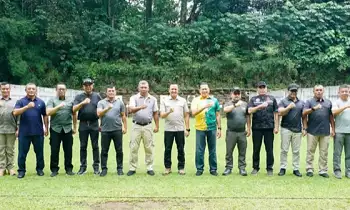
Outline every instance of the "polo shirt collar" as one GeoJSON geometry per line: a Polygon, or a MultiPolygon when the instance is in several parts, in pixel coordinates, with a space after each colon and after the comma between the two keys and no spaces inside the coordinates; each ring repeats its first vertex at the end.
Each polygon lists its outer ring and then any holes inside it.
{"type": "MultiPolygon", "coordinates": [[[[32,100],[27,96],[25,96],[26,99],[30,101],[32,100]]],[[[35,96],[33,100],[33,101],[37,101],[37,97],[35,96]]]]}
{"type": "Polygon", "coordinates": [[[139,93],[136,95],[140,98],[150,98],[150,94],[146,94],[148,95],[145,97],[143,96],[139,93]]]}
{"type": "Polygon", "coordinates": [[[206,99],[211,99],[211,96],[209,94],[208,97],[204,98],[200,95],[200,98],[201,100],[206,99]]]}
{"type": "MultiPolygon", "coordinates": [[[[293,101],[293,99],[291,99],[288,95],[287,98],[289,101],[293,101]]],[[[298,96],[297,98],[296,96],[296,102],[300,101],[299,100],[298,96]]]]}
{"type": "Polygon", "coordinates": [[[1,100],[6,100],[4,101],[11,100],[13,99],[10,97],[7,99],[6,99],[2,97],[1,96],[1,100]]]}
{"type": "Polygon", "coordinates": [[[168,99],[171,100],[178,100],[179,95],[178,97],[177,95],[175,99],[174,99],[169,95],[168,99]]]}
{"type": "Polygon", "coordinates": [[[318,99],[315,97],[314,98],[316,102],[324,102],[324,98],[318,99]]]}
{"type": "Polygon", "coordinates": [[[118,100],[118,98],[116,99],[115,97],[115,99],[111,101],[107,98],[109,97],[107,97],[104,99],[108,102],[112,103],[116,101],[117,100],[118,100]]]}

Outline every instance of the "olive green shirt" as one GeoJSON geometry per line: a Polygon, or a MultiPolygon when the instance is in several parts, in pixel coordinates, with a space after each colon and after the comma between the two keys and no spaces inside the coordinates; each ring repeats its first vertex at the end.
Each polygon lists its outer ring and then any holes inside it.
{"type": "Polygon", "coordinates": [[[13,116],[12,112],[13,112],[15,105],[16,101],[10,98],[7,100],[6,100],[3,98],[1,98],[0,101],[0,134],[11,134],[16,132],[17,126],[17,118],[13,116]]]}
{"type": "Polygon", "coordinates": [[[51,115],[50,120],[50,126],[52,130],[58,133],[61,133],[62,129],[63,129],[66,134],[72,130],[73,110],[72,112],[73,104],[73,100],[67,99],[61,100],[57,97],[53,97],[55,98],[50,98],[48,102],[47,103],[47,108],[53,108],[59,105],[62,103],[62,102],[66,104],[61,108],[53,115],[51,115]]]}

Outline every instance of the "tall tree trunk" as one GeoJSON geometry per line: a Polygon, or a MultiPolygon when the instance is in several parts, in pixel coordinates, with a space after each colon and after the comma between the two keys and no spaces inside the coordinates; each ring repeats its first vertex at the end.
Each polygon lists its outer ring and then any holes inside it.
{"type": "Polygon", "coordinates": [[[187,0],[181,0],[181,5],[180,18],[180,22],[181,24],[185,24],[187,17],[187,0]]]}
{"type": "Polygon", "coordinates": [[[152,10],[153,0],[145,0],[145,9],[146,7],[145,13],[145,17],[146,23],[148,23],[152,17],[152,10]]]}

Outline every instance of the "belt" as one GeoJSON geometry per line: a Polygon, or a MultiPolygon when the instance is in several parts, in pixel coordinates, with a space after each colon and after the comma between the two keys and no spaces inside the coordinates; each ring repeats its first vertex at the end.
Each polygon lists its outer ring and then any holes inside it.
{"type": "Polygon", "coordinates": [[[133,123],[138,124],[136,125],[144,126],[148,125],[152,123],[151,121],[146,123],[139,123],[133,120],[133,123]]]}
{"type": "Polygon", "coordinates": [[[97,122],[97,120],[93,121],[82,121],[80,120],[81,123],[84,123],[88,125],[89,127],[89,125],[97,122]]]}

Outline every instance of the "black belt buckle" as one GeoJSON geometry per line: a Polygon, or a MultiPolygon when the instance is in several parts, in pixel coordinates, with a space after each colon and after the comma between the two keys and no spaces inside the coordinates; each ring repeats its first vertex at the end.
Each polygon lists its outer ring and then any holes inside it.
{"type": "Polygon", "coordinates": [[[141,126],[145,126],[151,124],[151,122],[145,123],[139,123],[133,120],[133,124],[134,123],[141,126]]]}

